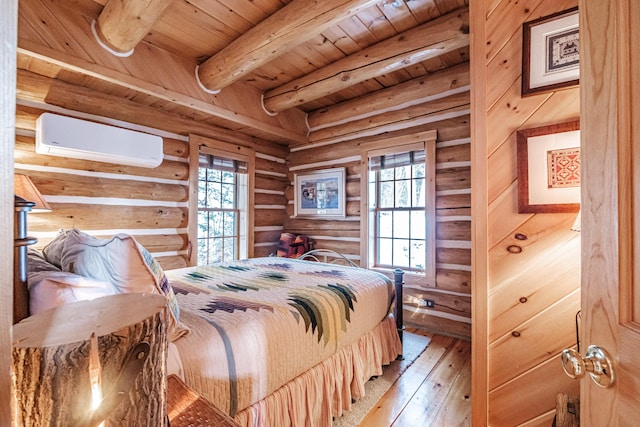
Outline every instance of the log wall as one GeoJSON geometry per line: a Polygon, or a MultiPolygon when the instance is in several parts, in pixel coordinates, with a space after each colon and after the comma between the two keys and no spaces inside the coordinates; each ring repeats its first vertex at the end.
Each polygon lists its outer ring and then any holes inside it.
{"type": "MultiPolygon", "coordinates": [[[[437,130],[436,160],[436,283],[424,284],[407,277],[404,305],[406,323],[428,330],[468,338],[470,337],[471,295],[471,267],[470,160],[469,91],[468,86],[459,93],[410,107],[415,110],[429,111],[427,105],[436,102],[446,105],[445,109],[432,114],[432,122],[425,124],[419,119],[414,122],[406,122],[404,129],[389,133],[389,137],[403,136],[407,137],[428,130],[437,130]],[[435,300],[435,307],[430,309],[419,306],[423,299],[435,300]],[[450,109],[457,111],[452,117],[448,114],[450,109]]],[[[361,194],[361,180],[367,177],[367,160],[361,157],[362,145],[374,141],[384,141],[385,137],[376,133],[352,136],[358,126],[352,125],[347,137],[339,142],[311,144],[307,146],[294,147],[288,158],[289,170],[289,186],[286,191],[288,220],[285,227],[286,231],[310,235],[315,248],[331,249],[342,253],[357,263],[364,265],[361,255],[361,216],[367,213],[361,211],[361,200],[365,195],[361,194]],[[332,167],[344,167],[346,171],[346,218],[323,219],[299,217],[294,217],[294,176],[332,167]]],[[[341,132],[350,125],[341,123],[333,128],[322,128],[324,134],[341,132]]],[[[370,122],[398,120],[379,112],[370,122]]],[[[330,122],[331,110],[323,111],[323,120],[330,122]]],[[[468,80],[468,62],[465,76],[468,80]]],[[[403,116],[399,113],[393,117],[403,116]]],[[[314,141],[313,132],[310,139],[314,141]]]]}
{"type": "Polygon", "coordinates": [[[115,97],[46,78],[19,69],[16,142],[15,151],[15,171],[29,176],[52,207],[52,212],[29,214],[29,234],[39,238],[37,247],[41,248],[52,239],[60,228],[78,228],[101,239],[120,232],[131,234],[154,255],[165,269],[179,268],[187,265],[189,245],[187,230],[188,224],[188,204],[189,148],[187,135],[194,130],[201,135],[254,148],[256,152],[256,183],[254,188],[256,199],[255,256],[265,253],[264,244],[273,240],[272,234],[282,229],[285,208],[284,191],[286,184],[285,158],[286,150],[283,146],[242,136],[230,137],[225,130],[186,119],[169,119],[166,114],[115,97]],[[158,168],[142,168],[43,155],[35,153],[35,120],[46,111],[104,122],[163,136],[164,161],[158,168]],[[85,92],[88,99],[100,99],[101,103],[93,102],[66,104],[65,98],[55,96],[62,92],[71,93],[85,92]],[[60,86],[61,91],[51,90],[43,94],[43,88],[60,86]]]}
{"type": "MultiPolygon", "coordinates": [[[[473,157],[486,156],[477,163],[486,165],[486,175],[474,175],[474,191],[486,191],[488,219],[486,225],[486,247],[475,246],[478,251],[488,251],[488,270],[486,277],[474,276],[477,299],[484,294],[478,291],[486,288],[485,300],[474,303],[474,310],[479,310],[487,318],[488,372],[486,378],[482,378],[483,370],[478,364],[474,393],[482,393],[481,385],[485,380],[488,393],[488,425],[513,425],[544,426],[552,424],[557,393],[578,394],[579,383],[566,377],[562,371],[559,354],[561,350],[575,345],[575,316],[580,307],[580,234],[570,230],[577,214],[518,214],[518,203],[516,157],[516,130],[566,122],[579,118],[579,88],[521,97],[522,23],[576,6],[578,0],[531,0],[524,2],[498,1],[479,2],[475,6],[471,28],[483,28],[484,40],[478,40],[472,58],[485,80],[474,81],[477,99],[473,107],[485,104],[486,111],[477,110],[476,129],[487,134],[476,134],[484,152],[473,157]],[[522,247],[521,253],[510,253],[507,249],[511,244],[522,247]]],[[[479,339],[476,344],[484,351],[483,342],[479,339]]],[[[480,214],[483,209],[479,207],[473,214],[480,214]]],[[[478,339],[484,332],[478,329],[478,339]]]]}

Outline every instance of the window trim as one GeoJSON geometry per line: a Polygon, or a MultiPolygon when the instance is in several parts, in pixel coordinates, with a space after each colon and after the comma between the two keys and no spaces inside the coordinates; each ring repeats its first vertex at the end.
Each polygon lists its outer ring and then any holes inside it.
{"type": "MultiPolygon", "coordinates": [[[[254,251],[254,210],[250,208],[255,205],[254,201],[255,175],[255,150],[250,148],[197,135],[189,134],[189,172],[188,221],[187,229],[188,239],[188,266],[197,266],[197,235],[198,213],[198,181],[199,159],[200,153],[216,155],[234,160],[247,162],[247,178],[246,182],[247,190],[247,205],[245,211],[247,226],[245,240],[246,238],[247,258],[253,257],[254,251]]],[[[242,210],[242,206],[237,207],[242,210]]]]}
{"type": "Polygon", "coordinates": [[[420,282],[429,285],[435,285],[436,275],[436,195],[435,182],[436,172],[435,145],[437,137],[437,131],[433,130],[410,135],[379,140],[363,145],[363,150],[361,154],[361,249],[361,262],[367,268],[389,273],[390,268],[381,268],[373,266],[370,250],[374,236],[370,235],[370,218],[368,186],[369,158],[382,155],[406,151],[425,150],[425,184],[426,188],[425,225],[426,238],[425,245],[426,254],[424,274],[411,271],[412,275],[420,276],[420,282]]]}

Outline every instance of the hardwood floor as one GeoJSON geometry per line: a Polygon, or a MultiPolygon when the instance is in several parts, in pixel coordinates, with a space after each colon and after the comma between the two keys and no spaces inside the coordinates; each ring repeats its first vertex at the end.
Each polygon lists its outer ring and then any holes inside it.
{"type": "Polygon", "coordinates": [[[375,408],[370,411],[359,426],[365,427],[378,427],[471,426],[471,343],[459,339],[426,333],[416,329],[407,329],[406,333],[413,333],[431,337],[431,342],[427,348],[378,402],[375,408]]]}

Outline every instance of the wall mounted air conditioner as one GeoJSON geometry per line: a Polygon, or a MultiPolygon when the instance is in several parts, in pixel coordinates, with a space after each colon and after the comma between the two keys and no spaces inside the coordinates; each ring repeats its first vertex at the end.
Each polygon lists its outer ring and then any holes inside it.
{"type": "Polygon", "coordinates": [[[145,133],[50,113],[44,113],[36,120],[36,153],[118,164],[152,168],[160,165],[163,159],[163,141],[161,137],[145,133]]]}

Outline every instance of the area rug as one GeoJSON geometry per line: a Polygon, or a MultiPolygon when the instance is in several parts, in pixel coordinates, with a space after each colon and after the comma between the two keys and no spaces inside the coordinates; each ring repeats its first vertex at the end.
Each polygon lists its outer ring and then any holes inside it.
{"type": "Polygon", "coordinates": [[[369,380],[365,385],[365,396],[353,404],[352,410],[345,412],[343,416],[334,420],[333,427],[356,427],[373,408],[380,399],[391,387],[408,367],[412,365],[415,361],[424,351],[430,342],[430,338],[421,335],[405,332],[403,339],[403,360],[392,361],[390,365],[384,367],[382,376],[369,380]]]}

